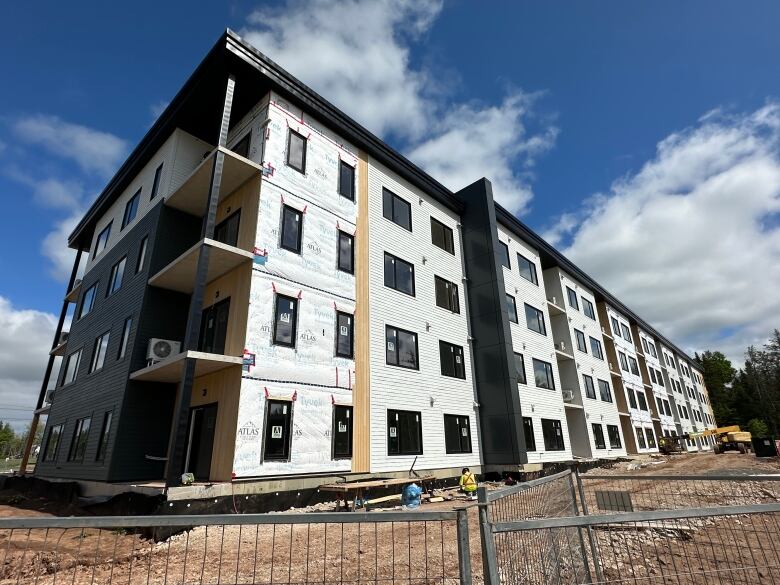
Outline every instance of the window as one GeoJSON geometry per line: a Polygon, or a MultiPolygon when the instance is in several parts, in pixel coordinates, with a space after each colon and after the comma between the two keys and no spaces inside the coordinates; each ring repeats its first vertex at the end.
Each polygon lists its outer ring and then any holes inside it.
{"type": "Polygon", "coordinates": [[[547,419],[541,419],[543,433],[546,451],[558,451],[565,450],[564,440],[562,432],[561,422],[559,420],[547,419]]]}
{"type": "Polygon", "coordinates": [[[593,304],[587,299],[583,297],[582,299],[583,309],[584,314],[592,320],[596,320],[596,317],[593,304]]]}
{"type": "Polygon", "coordinates": [[[636,391],[636,396],[638,401],[639,409],[644,411],[648,411],[648,406],[644,392],[640,391],[636,391]]]}
{"type": "Polygon", "coordinates": [[[91,373],[101,369],[104,364],[109,341],[110,331],[103,334],[96,339],[93,350],[92,359],[90,364],[89,373],[91,373]]]}
{"type": "Polygon", "coordinates": [[[86,449],[91,421],[90,416],[77,420],[68,455],[68,461],[83,461],[86,449]]]}
{"type": "Polygon", "coordinates": [[[333,459],[347,459],[352,457],[352,416],[353,410],[352,406],[334,405],[333,412],[333,428],[332,432],[333,442],[333,459]]]}
{"type": "Polygon", "coordinates": [[[605,440],[603,432],[603,428],[601,424],[592,423],[592,427],[595,447],[597,449],[605,449],[606,447],[605,440]]]}
{"type": "Polygon", "coordinates": [[[440,354],[441,374],[445,376],[460,378],[465,380],[465,368],[463,348],[440,340],[439,343],[440,354]]]}
{"type": "Polygon", "coordinates": [[[455,313],[459,313],[459,297],[457,285],[435,275],[434,279],[435,283],[435,294],[437,306],[444,308],[455,313]]]}
{"type": "Polygon", "coordinates": [[[403,411],[395,410],[388,410],[388,455],[418,455],[423,453],[421,416],[420,412],[403,411]]]}
{"type": "Polygon", "coordinates": [[[104,460],[108,441],[110,434],[112,419],[112,411],[109,411],[104,414],[102,427],[95,460],[100,461],[104,460]]]}
{"type": "Polygon", "coordinates": [[[628,358],[630,366],[630,370],[632,374],[639,376],[639,373],[637,361],[632,357],[630,355],[628,358]]]}
{"type": "Polygon", "coordinates": [[[99,253],[103,251],[107,246],[108,241],[110,234],[113,221],[109,223],[100,233],[97,238],[96,243],[95,249],[93,255],[93,259],[97,257],[99,253]]]}
{"type": "Polygon", "coordinates": [[[469,418],[468,416],[461,416],[444,414],[445,445],[446,453],[451,454],[471,453],[472,451],[469,418]]]}
{"type": "Polygon", "coordinates": [[[541,334],[546,336],[546,327],[543,312],[527,304],[525,304],[525,310],[526,320],[528,328],[541,334]]]}
{"type": "Polygon", "coordinates": [[[621,334],[620,330],[619,323],[615,317],[611,317],[610,320],[611,324],[611,328],[613,332],[613,334],[619,337],[621,334]]]}
{"type": "Polygon", "coordinates": [[[536,285],[538,285],[538,280],[535,263],[518,253],[517,257],[519,272],[522,277],[536,285]]]}
{"type": "Polygon", "coordinates": [[[657,378],[656,380],[655,372],[654,368],[650,368],[652,367],[648,368],[649,375],[653,383],[657,383],[657,378]]]}
{"type": "Polygon", "coordinates": [[[298,299],[282,295],[276,295],[273,338],[274,344],[291,347],[295,347],[297,327],[297,317],[298,299]]]}
{"type": "Polygon", "coordinates": [[[579,307],[577,294],[574,290],[567,286],[566,289],[568,300],[569,306],[576,310],[579,310],[579,307]]]}
{"type": "Polygon", "coordinates": [[[106,296],[109,296],[121,288],[126,262],[126,257],[123,257],[112,267],[109,279],[108,287],[106,296]]]}
{"type": "Polygon", "coordinates": [[[77,377],[81,354],[81,348],[67,356],[65,364],[65,372],[63,380],[63,386],[75,381],[77,377]]]}
{"type": "Polygon", "coordinates": [[[656,448],[656,443],[653,430],[649,428],[645,428],[645,432],[647,439],[647,443],[649,448],[656,448]]]}
{"type": "Polygon", "coordinates": [[[278,460],[285,461],[290,459],[291,427],[292,410],[293,402],[281,400],[267,400],[264,437],[263,460],[268,461],[278,460]]]}
{"type": "Polygon", "coordinates": [[[63,429],[63,425],[62,424],[55,426],[50,428],[43,454],[42,460],[46,462],[51,461],[55,461],[58,453],[58,450],[63,429]]]}
{"type": "Polygon", "coordinates": [[[150,196],[150,200],[154,200],[158,193],[161,180],[162,171],[163,169],[164,163],[162,163],[156,168],[154,178],[150,196]]]}
{"type": "Polygon", "coordinates": [[[588,398],[595,399],[596,397],[594,384],[593,379],[591,376],[583,374],[582,376],[585,389],[586,397],[588,398]]]}
{"type": "Polygon", "coordinates": [[[338,232],[338,270],[351,274],[354,274],[354,237],[351,235],[341,231],[338,232]]]}
{"type": "Polygon", "coordinates": [[[522,354],[518,353],[514,353],[514,357],[515,363],[518,379],[518,383],[525,384],[527,383],[526,379],[526,375],[524,363],[524,358],[522,354]]]}
{"type": "Polygon", "coordinates": [[[141,241],[138,255],[136,265],[135,274],[139,273],[143,268],[145,262],[145,258],[147,250],[148,240],[148,236],[145,236],[141,241]]]}
{"type": "Polygon", "coordinates": [[[237,246],[238,240],[241,212],[240,208],[216,225],[214,231],[214,240],[218,241],[231,246],[237,246]]]}
{"type": "Polygon", "coordinates": [[[351,201],[355,201],[355,168],[342,160],[340,161],[339,174],[339,184],[338,189],[341,196],[351,201]]]}
{"type": "Polygon", "coordinates": [[[281,247],[292,252],[299,254],[301,253],[302,231],[302,213],[296,209],[284,204],[282,212],[281,247]]]}
{"type": "Polygon", "coordinates": [[[140,188],[127,203],[125,207],[123,218],[120,231],[122,230],[135,219],[138,209],[141,192],[140,188]]]}
{"type": "Polygon", "coordinates": [[[499,255],[502,265],[507,268],[511,269],[508,246],[503,242],[499,241],[499,255]]]}
{"type": "Polygon", "coordinates": [[[638,443],[639,448],[644,449],[648,448],[647,447],[643,430],[643,428],[639,427],[635,427],[635,431],[638,443]]]}
{"type": "Polygon", "coordinates": [[[386,325],[386,364],[412,369],[419,369],[417,334],[386,325]]]}
{"type": "Polygon", "coordinates": [[[129,316],[124,322],[121,340],[117,359],[122,359],[126,355],[133,318],[129,316]]]}
{"type": "Polygon", "coordinates": [[[621,327],[622,333],[624,339],[632,343],[632,339],[630,331],[627,325],[621,323],[621,327]]]}
{"type": "Polygon", "coordinates": [[[290,129],[288,136],[287,161],[287,165],[296,170],[302,173],[305,173],[307,139],[300,134],[290,129]]]}
{"type": "Polygon", "coordinates": [[[663,401],[660,397],[656,397],[656,401],[659,415],[661,415],[665,414],[664,409],[663,401]]]}
{"type": "Polygon", "coordinates": [[[83,294],[78,318],[80,319],[90,313],[94,306],[98,284],[99,283],[95,283],[87,289],[83,294]]]}
{"type": "Polygon", "coordinates": [[[411,216],[411,207],[410,203],[386,189],[383,189],[383,217],[393,222],[409,231],[412,231],[411,216]]]}
{"type": "Polygon", "coordinates": [[[602,350],[602,346],[600,341],[590,336],[589,341],[590,339],[591,352],[593,356],[599,359],[603,360],[604,358],[602,350]]]}
{"type": "Polygon", "coordinates": [[[640,337],[642,346],[643,346],[645,353],[649,353],[649,351],[646,339],[644,337],[640,337]]]}
{"type": "Polygon", "coordinates": [[[657,357],[655,346],[652,342],[648,341],[648,346],[650,354],[654,357],[657,357]]]}
{"type": "Polygon", "coordinates": [[[628,395],[630,407],[636,409],[637,407],[636,397],[633,389],[629,387],[626,387],[626,391],[628,395]]]}
{"type": "Polygon", "coordinates": [[[336,356],[352,359],[354,354],[353,342],[354,318],[352,314],[337,311],[336,352],[336,356]]]}
{"type": "Polygon", "coordinates": [[[584,333],[580,331],[575,329],[574,331],[576,340],[577,349],[582,352],[587,353],[586,341],[584,333]]]}
{"type": "Polygon", "coordinates": [[[415,291],[414,268],[413,264],[409,263],[386,252],[385,251],[384,262],[384,284],[388,287],[402,292],[411,296],[415,296],[415,291]]]}
{"type": "Polygon", "coordinates": [[[607,430],[611,448],[619,449],[623,447],[622,446],[619,430],[617,425],[607,425],[607,430]]]}
{"type": "MultiPolygon", "coordinates": [[[[248,159],[251,142],[251,130],[236,143],[231,150],[236,154],[248,159]]],[[[288,165],[289,163],[289,154],[288,156],[288,165]]]]}
{"type": "Polygon", "coordinates": [[[514,323],[518,323],[518,317],[515,298],[512,295],[506,294],[506,302],[509,320],[514,323]]]}
{"type": "Polygon", "coordinates": [[[523,417],[523,426],[525,442],[526,450],[530,452],[536,451],[535,437],[534,433],[533,422],[532,418],[528,417],[523,417]]]}
{"type": "Polygon", "coordinates": [[[598,381],[600,396],[601,400],[607,402],[612,402],[612,396],[610,387],[608,382],[604,380],[599,379],[598,381]]]}
{"type": "Polygon", "coordinates": [[[670,408],[670,404],[668,400],[664,400],[664,410],[667,416],[672,416],[672,413],[670,408]]]}
{"type": "Polygon", "coordinates": [[[539,387],[554,390],[555,388],[553,373],[551,364],[534,358],[533,363],[535,382],[536,386],[539,387]]]}
{"type": "Polygon", "coordinates": [[[623,352],[618,352],[619,356],[619,360],[621,365],[621,369],[625,371],[629,371],[628,362],[626,356],[623,352]]]}
{"type": "Polygon", "coordinates": [[[442,249],[454,255],[454,249],[453,230],[431,216],[431,231],[432,243],[442,249]]]}

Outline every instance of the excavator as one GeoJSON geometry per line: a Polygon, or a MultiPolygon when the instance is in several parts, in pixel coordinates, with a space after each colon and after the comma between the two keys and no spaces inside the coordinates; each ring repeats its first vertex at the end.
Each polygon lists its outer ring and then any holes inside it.
{"type": "Polygon", "coordinates": [[[714,453],[719,454],[729,450],[735,450],[742,454],[749,453],[752,449],[752,437],[750,432],[741,431],[739,425],[731,425],[733,426],[720,427],[695,433],[688,433],[687,438],[693,440],[697,438],[703,438],[713,436],[715,440],[713,449],[714,453]]]}

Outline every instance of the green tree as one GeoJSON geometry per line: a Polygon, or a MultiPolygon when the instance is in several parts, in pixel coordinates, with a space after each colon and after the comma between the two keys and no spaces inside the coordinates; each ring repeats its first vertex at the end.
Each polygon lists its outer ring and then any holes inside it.
{"type": "Polygon", "coordinates": [[[769,429],[767,425],[764,421],[760,419],[755,418],[748,421],[747,426],[748,431],[755,437],[765,437],[769,435],[769,429]]]}

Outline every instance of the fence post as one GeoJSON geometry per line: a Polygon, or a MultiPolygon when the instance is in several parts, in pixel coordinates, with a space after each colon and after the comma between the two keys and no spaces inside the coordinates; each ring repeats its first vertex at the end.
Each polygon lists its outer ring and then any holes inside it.
{"type": "Polygon", "coordinates": [[[470,544],[468,518],[468,508],[457,509],[457,523],[458,545],[460,580],[461,585],[471,585],[472,581],[472,572],[470,550],[470,544]]]}
{"type": "MultiPolygon", "coordinates": [[[[592,577],[584,540],[582,527],[578,527],[578,533],[580,544],[580,550],[585,570],[586,571],[587,583],[592,583],[592,577]]],[[[570,493],[575,516],[580,516],[580,511],[577,502],[577,498],[574,483],[574,478],[577,468],[576,464],[572,464],[570,468],[571,473],[568,478],[569,481],[570,493]]]]}
{"type": "MultiPolygon", "coordinates": [[[[587,531],[596,577],[599,583],[604,581],[603,573],[602,573],[594,534],[591,526],[588,526],[587,531]]],[[[574,464],[574,474],[576,479],[580,500],[582,505],[583,515],[587,516],[589,513],[582,481],[579,471],[578,466],[574,464]]]]}
{"type": "Polygon", "coordinates": [[[485,487],[478,487],[478,499],[481,543],[483,564],[483,574],[485,585],[499,585],[499,581],[497,569],[497,560],[492,528],[490,521],[488,505],[487,491],[485,487]]]}

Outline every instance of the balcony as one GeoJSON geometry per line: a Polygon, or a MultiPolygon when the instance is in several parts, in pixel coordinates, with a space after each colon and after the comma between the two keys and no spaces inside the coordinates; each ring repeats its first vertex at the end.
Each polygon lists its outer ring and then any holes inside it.
{"type": "Polygon", "coordinates": [[[196,244],[150,278],[148,284],[156,287],[191,294],[194,288],[200,246],[209,246],[211,250],[209,259],[206,283],[210,282],[245,263],[250,263],[254,257],[252,253],[236,247],[211,239],[205,238],[196,244]]]}
{"type": "Polygon", "coordinates": [[[65,356],[67,344],[68,338],[68,331],[61,331],[60,338],[58,344],[48,353],[52,356],[59,357],[65,356]]]}
{"type": "Polygon", "coordinates": [[[567,312],[564,307],[557,304],[555,296],[551,299],[547,299],[547,303],[549,312],[551,316],[559,315],[563,315],[567,312]]]}
{"type": "Polygon", "coordinates": [[[77,279],[74,283],[73,288],[69,291],[67,293],[64,298],[65,301],[71,303],[76,303],[80,295],[81,290],[82,286],[82,279],[77,279]]]}
{"type": "Polygon", "coordinates": [[[161,361],[131,373],[129,379],[136,381],[174,383],[181,381],[183,371],[187,358],[196,358],[195,377],[212,373],[227,368],[241,366],[243,362],[243,357],[207,353],[196,351],[185,351],[161,361]]]}
{"type": "Polygon", "coordinates": [[[165,204],[170,207],[178,209],[192,215],[202,217],[206,213],[214,158],[217,151],[225,153],[225,158],[218,197],[218,201],[230,194],[251,178],[261,176],[262,172],[261,166],[223,147],[217,147],[202,161],[178,189],[166,198],[165,204]]]}

